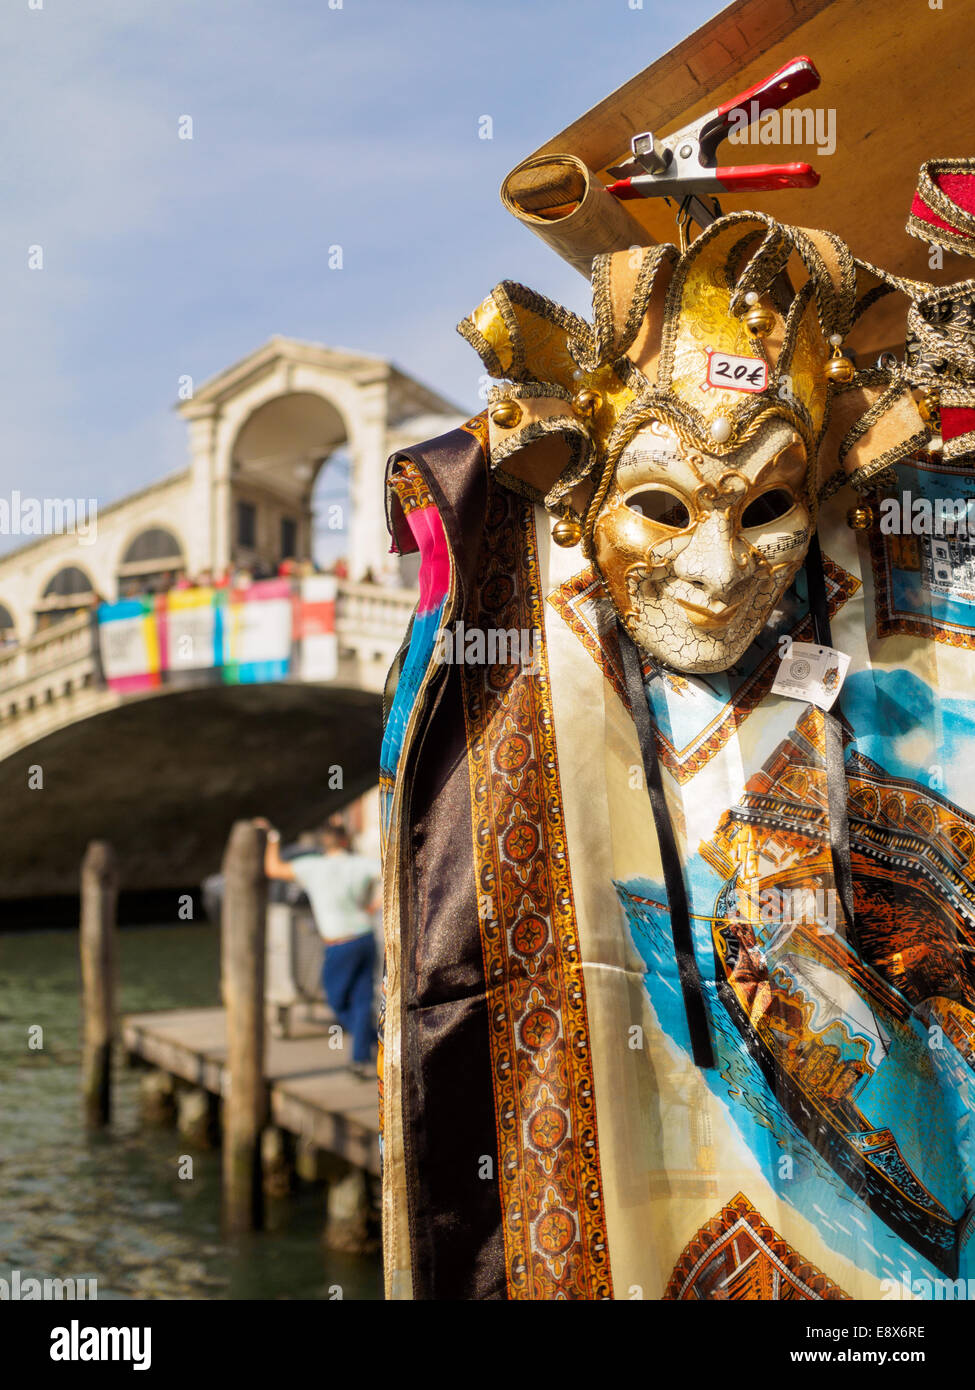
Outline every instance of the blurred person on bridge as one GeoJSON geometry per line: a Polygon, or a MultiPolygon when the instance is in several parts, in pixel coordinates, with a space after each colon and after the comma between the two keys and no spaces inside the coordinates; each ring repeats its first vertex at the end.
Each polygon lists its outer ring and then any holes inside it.
{"type": "Polygon", "coordinates": [[[353,852],[349,833],[339,821],[330,820],[318,835],[318,845],[285,860],[280,853],[280,835],[265,818],[257,818],[255,824],[268,830],[264,870],[270,881],[296,881],[307,893],[317,928],[326,946],[321,980],[326,998],[344,1032],[352,1038],[352,1072],[363,1078],[370,1078],[376,1028],[373,1013],[373,981],[376,953],[372,915],[382,909],[381,865],[378,860],[353,852]]]}

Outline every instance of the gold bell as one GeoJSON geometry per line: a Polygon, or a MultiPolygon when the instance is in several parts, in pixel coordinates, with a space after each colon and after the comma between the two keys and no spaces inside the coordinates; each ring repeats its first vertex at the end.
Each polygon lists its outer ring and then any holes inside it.
{"type": "Polygon", "coordinates": [[[573,397],[571,402],[573,411],[579,416],[585,418],[591,418],[598,412],[602,405],[602,397],[599,392],[585,388],[579,390],[573,397]]]}
{"type": "Polygon", "coordinates": [[[771,310],[763,307],[758,303],[759,297],[757,293],[753,291],[745,296],[746,303],[750,306],[744,316],[743,321],[749,334],[753,337],[763,338],[771,332],[775,324],[775,317],[771,310]]]}
{"type": "Polygon", "coordinates": [[[562,517],[557,521],[552,530],[552,538],[558,546],[567,548],[578,544],[582,535],[582,527],[580,521],[571,514],[570,508],[566,507],[562,517]]]}
{"type": "Polygon", "coordinates": [[[850,509],[847,514],[847,526],[856,531],[864,531],[869,529],[873,522],[873,511],[868,505],[860,504],[850,509]]]}
{"type": "Polygon", "coordinates": [[[918,402],[918,411],[923,421],[928,424],[936,425],[938,420],[940,400],[938,391],[926,390],[918,402]]]}
{"type": "Polygon", "coordinates": [[[931,437],[924,447],[929,455],[939,455],[943,450],[943,441],[941,434],[940,393],[935,389],[926,389],[917,404],[919,415],[931,432],[931,437]]]}
{"type": "Polygon", "coordinates": [[[853,380],[856,370],[853,362],[841,352],[842,335],[834,334],[828,339],[833,348],[832,356],[825,365],[824,372],[827,380],[839,384],[846,384],[853,380]]]}
{"type": "Polygon", "coordinates": [[[511,429],[517,426],[522,417],[522,409],[514,400],[506,400],[500,402],[491,409],[491,419],[499,428],[511,429]]]}

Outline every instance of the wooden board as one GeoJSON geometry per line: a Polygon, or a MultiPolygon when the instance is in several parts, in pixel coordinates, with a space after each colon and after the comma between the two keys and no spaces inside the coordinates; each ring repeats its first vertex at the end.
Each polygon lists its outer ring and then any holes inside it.
{"type": "MultiPolygon", "coordinates": [[[[576,154],[608,184],[608,167],[628,154],[631,135],[644,131],[672,132],[775,71],[793,56],[808,55],[821,73],[822,85],[790,107],[836,110],[836,152],[825,156],[806,146],[723,143],[717,156],[720,164],[811,162],[822,176],[817,189],[721,196],[723,212],[755,207],[787,223],[833,229],[847,241],[856,255],[906,276],[942,284],[971,275],[968,259],[945,251],[942,271],[929,267],[927,246],[904,232],[920,163],[931,158],[975,156],[975,85],[970,78],[975,32],[971,5],[947,0],[942,9],[931,9],[925,0],[893,4],[886,0],[739,0],[532,153],[576,154]]],[[[881,302],[871,314],[868,349],[887,347],[903,337],[904,302],[897,296],[881,302]]],[[[675,241],[673,213],[662,199],[628,201],[625,206],[647,231],[649,241],[675,241]]]]}
{"type": "MultiPolygon", "coordinates": [[[[329,1014],[320,1009],[310,1021],[295,1010],[292,1038],[267,1038],[266,1066],[272,1122],[291,1133],[303,1136],[319,1147],[377,1175],[379,1171],[377,1085],[371,1080],[359,1080],[348,1071],[345,1053],[328,1048],[329,1014]]],[[[184,1080],[216,1094],[224,1094],[227,1083],[225,1012],[221,1007],[133,1014],[122,1019],[121,1036],[126,1051],[184,1080]]]]}

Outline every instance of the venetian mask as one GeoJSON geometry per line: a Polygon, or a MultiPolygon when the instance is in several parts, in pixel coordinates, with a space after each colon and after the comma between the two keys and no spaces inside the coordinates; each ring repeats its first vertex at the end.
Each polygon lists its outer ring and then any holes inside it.
{"type": "Polygon", "coordinates": [[[635,642],[662,664],[684,672],[721,672],[734,664],[759,633],[804,560],[810,537],[811,510],[808,495],[806,449],[796,430],[785,420],[773,417],[761,425],[752,440],[731,456],[718,457],[684,445],[666,424],[657,420],[637,432],[621,453],[611,488],[593,528],[595,558],[622,621],[635,642]]]}
{"type": "Polygon", "coordinates": [[[759,634],[806,557],[819,499],[844,483],[868,491],[876,477],[929,439],[904,372],[895,367],[860,371],[839,346],[878,293],[879,271],[858,261],[833,233],[785,226],[760,213],[733,213],[712,223],[681,255],[671,246],[635,247],[594,258],[592,324],[516,282],[503,281],[459,327],[494,378],[487,415],[490,466],[497,483],[546,508],[556,545],[579,548],[579,569],[595,564],[626,631],[659,664],[684,673],[729,670],[759,634]]]}

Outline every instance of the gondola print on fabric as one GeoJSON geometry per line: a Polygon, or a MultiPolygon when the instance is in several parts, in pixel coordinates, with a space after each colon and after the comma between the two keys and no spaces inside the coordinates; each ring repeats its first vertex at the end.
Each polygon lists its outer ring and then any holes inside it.
{"type": "MultiPolygon", "coordinates": [[[[959,1134],[973,1117],[965,1101],[975,1064],[975,899],[970,864],[975,846],[975,820],[928,787],[907,778],[893,778],[871,760],[854,753],[848,763],[852,845],[857,901],[857,947],[840,936],[827,892],[830,880],[822,751],[817,712],[810,710],[747,785],[739,804],[725,813],[700,855],[721,885],[714,895],[710,928],[714,959],[713,1028],[718,1041],[718,1088],[754,1149],[776,1165],[784,1153],[809,1174],[795,1189],[807,1201],[816,1182],[822,1183],[827,1208],[840,1182],[867,1210],[847,1228],[852,1240],[882,1244],[870,1228],[879,1220],[943,1273],[957,1276],[959,1241],[970,1214],[972,1183],[957,1147],[959,1134]],[[753,1137],[755,1120],[777,1136],[778,1152],[753,1137]]],[[[670,931],[659,896],[620,889],[634,935],[650,966],[658,959],[670,931]]],[[[648,971],[648,988],[663,1019],[674,982],[658,969],[648,971]]],[[[843,1236],[841,1216],[821,1219],[843,1236]]]]}

